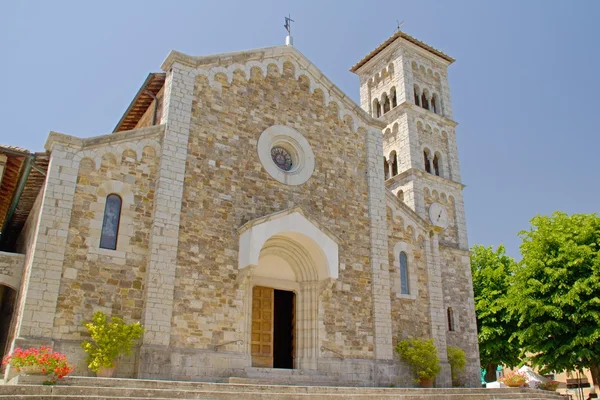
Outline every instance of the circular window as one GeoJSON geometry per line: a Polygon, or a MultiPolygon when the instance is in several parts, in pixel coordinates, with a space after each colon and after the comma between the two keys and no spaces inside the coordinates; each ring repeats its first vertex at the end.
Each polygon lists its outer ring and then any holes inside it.
{"type": "Polygon", "coordinates": [[[291,154],[287,150],[282,147],[276,146],[271,149],[271,157],[274,162],[281,170],[286,171],[290,171],[292,167],[293,163],[291,154]]]}
{"type": "Polygon", "coordinates": [[[311,177],[315,167],[314,154],[308,142],[304,136],[294,129],[283,125],[275,125],[265,130],[261,135],[259,139],[257,148],[260,161],[265,169],[273,178],[282,183],[290,185],[299,185],[305,182],[311,177]]]}

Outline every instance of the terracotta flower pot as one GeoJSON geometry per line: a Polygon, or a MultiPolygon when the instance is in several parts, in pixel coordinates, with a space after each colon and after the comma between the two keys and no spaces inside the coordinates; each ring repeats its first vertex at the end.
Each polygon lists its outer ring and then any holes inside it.
{"type": "Polygon", "coordinates": [[[116,369],[116,362],[112,367],[106,368],[108,367],[100,367],[98,371],[96,373],[97,377],[104,377],[108,378],[112,377],[116,369]]]}
{"type": "Polygon", "coordinates": [[[526,383],[522,382],[505,382],[504,384],[509,387],[520,387],[524,385],[526,383]]]}
{"type": "Polygon", "coordinates": [[[20,373],[28,375],[47,375],[48,373],[49,372],[44,372],[42,371],[42,367],[38,365],[33,365],[31,366],[23,366],[19,368],[20,372],[20,373]]]}
{"type": "Polygon", "coordinates": [[[425,388],[433,388],[434,378],[425,378],[421,377],[420,379],[419,377],[419,383],[420,387],[425,388]]]}

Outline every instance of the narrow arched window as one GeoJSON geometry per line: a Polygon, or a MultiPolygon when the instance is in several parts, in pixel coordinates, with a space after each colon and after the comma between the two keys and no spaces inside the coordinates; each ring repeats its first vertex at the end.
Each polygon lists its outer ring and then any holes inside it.
{"type": "Polygon", "coordinates": [[[437,176],[441,176],[440,174],[440,170],[439,165],[440,161],[438,156],[436,153],[433,159],[433,166],[434,174],[437,176]]]}
{"type": "Polygon", "coordinates": [[[100,243],[100,248],[114,250],[116,249],[119,227],[121,211],[122,201],[121,197],[115,194],[109,194],[106,199],[106,203],[105,208],[100,243]]]}
{"type": "Polygon", "coordinates": [[[431,173],[431,168],[429,160],[429,157],[427,151],[424,151],[424,163],[425,171],[429,173],[431,173]]]}
{"type": "Polygon", "coordinates": [[[383,103],[382,105],[384,114],[390,111],[390,101],[388,96],[384,93],[383,97],[382,98],[383,103]]]}
{"type": "Polygon", "coordinates": [[[423,93],[421,97],[421,106],[426,109],[429,110],[429,103],[427,98],[426,93],[423,93]]]}
{"type": "Polygon", "coordinates": [[[373,103],[373,116],[378,118],[379,117],[381,116],[381,108],[378,99],[375,99],[373,103]]]}
{"type": "Polygon", "coordinates": [[[416,105],[419,106],[420,106],[420,100],[418,92],[416,86],[414,89],[414,100],[416,105]]]}
{"type": "Polygon", "coordinates": [[[390,154],[390,158],[389,160],[391,172],[391,176],[395,176],[398,175],[398,164],[397,155],[395,151],[394,151],[390,154]]]}
{"type": "Polygon", "coordinates": [[[410,294],[409,288],[409,284],[408,280],[409,276],[408,271],[408,263],[407,256],[405,252],[401,252],[399,256],[400,266],[401,293],[402,294],[410,294]]]}
{"type": "Polygon", "coordinates": [[[397,105],[397,98],[396,91],[395,87],[392,87],[390,92],[391,100],[391,104],[392,108],[396,107],[397,105]]]}
{"type": "Polygon", "coordinates": [[[435,113],[439,113],[438,110],[436,99],[436,96],[434,95],[431,100],[431,110],[435,113]]]}
{"type": "Polygon", "coordinates": [[[454,315],[453,310],[451,307],[448,307],[447,312],[448,326],[448,330],[451,331],[455,331],[454,319],[454,315]]]}
{"type": "Polygon", "coordinates": [[[389,179],[389,164],[385,157],[383,158],[384,172],[384,178],[385,180],[389,179]]]}

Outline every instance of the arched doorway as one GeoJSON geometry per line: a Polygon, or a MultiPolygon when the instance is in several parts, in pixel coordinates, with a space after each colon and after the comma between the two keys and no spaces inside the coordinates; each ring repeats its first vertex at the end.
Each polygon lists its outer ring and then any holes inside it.
{"type": "Polygon", "coordinates": [[[240,274],[246,278],[244,283],[246,306],[246,336],[247,349],[254,367],[275,368],[317,369],[319,341],[318,334],[318,305],[320,292],[338,277],[338,247],[332,236],[321,227],[306,218],[303,212],[291,210],[253,221],[240,228],[240,274]]]}
{"type": "MultiPolygon", "coordinates": [[[[14,311],[16,303],[17,291],[8,286],[0,284],[0,359],[4,358],[9,351],[9,337],[11,333],[14,311]]],[[[4,367],[0,366],[3,371],[4,367]]]]}

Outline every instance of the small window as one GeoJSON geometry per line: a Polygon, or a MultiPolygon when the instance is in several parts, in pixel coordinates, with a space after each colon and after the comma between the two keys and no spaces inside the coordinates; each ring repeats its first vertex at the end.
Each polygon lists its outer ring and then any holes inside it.
{"type": "Polygon", "coordinates": [[[421,97],[421,106],[426,109],[429,110],[429,103],[427,98],[426,93],[423,93],[421,97]]]}
{"type": "Polygon", "coordinates": [[[424,151],[424,163],[425,171],[429,173],[431,173],[431,168],[429,160],[429,157],[427,151],[424,151]]]}
{"type": "Polygon", "coordinates": [[[393,108],[397,106],[397,100],[396,91],[395,87],[392,87],[390,92],[391,98],[391,104],[392,108],[393,108]]]}
{"type": "Polygon", "coordinates": [[[100,243],[100,248],[114,250],[116,249],[119,227],[122,201],[121,197],[115,194],[107,195],[102,228],[100,243]]]}
{"type": "Polygon", "coordinates": [[[453,310],[450,306],[447,310],[448,328],[449,331],[455,331],[454,317],[453,310]]]}
{"type": "Polygon", "coordinates": [[[414,100],[416,105],[419,106],[420,106],[420,100],[418,92],[416,86],[414,89],[414,100]]]}
{"type": "Polygon", "coordinates": [[[405,252],[401,252],[399,257],[400,265],[400,270],[401,290],[401,294],[410,294],[408,278],[409,278],[408,269],[408,263],[407,256],[405,252]]]}
{"type": "Polygon", "coordinates": [[[433,159],[433,167],[434,173],[436,176],[440,176],[439,159],[438,155],[436,154],[433,159]]]}
{"type": "Polygon", "coordinates": [[[383,160],[384,170],[384,178],[385,180],[389,179],[389,166],[388,162],[384,156],[383,160]]]}

